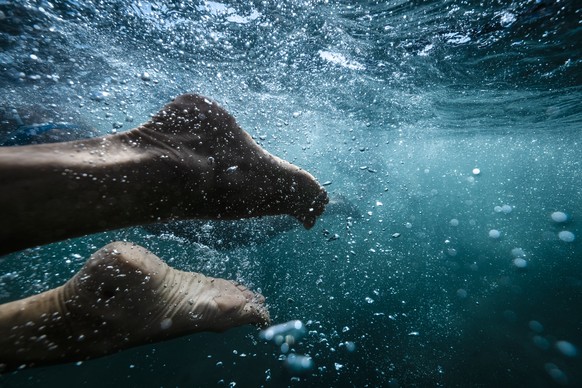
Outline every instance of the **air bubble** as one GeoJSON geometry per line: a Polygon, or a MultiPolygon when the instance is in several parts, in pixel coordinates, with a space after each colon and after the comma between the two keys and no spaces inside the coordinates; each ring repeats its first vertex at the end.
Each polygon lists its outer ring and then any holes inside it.
{"type": "Polygon", "coordinates": [[[533,320],[531,321],[530,321],[528,325],[531,330],[537,333],[541,333],[543,330],[543,326],[539,321],[533,320]]]}
{"type": "Polygon", "coordinates": [[[551,377],[555,382],[561,385],[567,385],[568,383],[568,379],[564,372],[558,368],[555,364],[551,363],[546,363],[544,367],[546,371],[551,377]]]}
{"type": "Polygon", "coordinates": [[[491,229],[488,234],[490,238],[495,239],[496,239],[500,238],[501,234],[499,230],[493,229],[491,229]]]}
{"type": "Polygon", "coordinates": [[[521,248],[517,247],[511,250],[511,254],[516,258],[518,258],[525,257],[526,255],[525,251],[521,248]]]}
{"type": "Polygon", "coordinates": [[[314,366],[314,363],[312,358],[308,356],[298,355],[293,353],[288,355],[284,363],[289,372],[293,374],[303,374],[308,372],[312,370],[314,366]]]}
{"type": "Polygon", "coordinates": [[[562,223],[567,221],[568,217],[566,213],[560,211],[556,211],[551,214],[551,218],[554,222],[558,223],[562,223]]]}
{"type": "Polygon", "coordinates": [[[562,341],[557,341],[555,345],[558,350],[564,355],[568,357],[575,357],[577,354],[577,348],[571,343],[567,341],[561,340],[562,341]]]}
{"type": "Polygon", "coordinates": [[[162,320],[160,324],[160,328],[163,330],[167,330],[168,329],[172,326],[173,322],[171,318],[166,318],[162,320]]]}
{"type": "Polygon", "coordinates": [[[568,231],[562,231],[558,233],[558,235],[559,239],[565,242],[572,242],[575,240],[575,236],[572,232],[568,231]]]}
{"type": "Polygon", "coordinates": [[[550,344],[548,340],[545,338],[539,335],[535,335],[532,339],[535,346],[543,350],[547,350],[550,348],[550,344]]]}
{"type": "Polygon", "coordinates": [[[355,343],[351,341],[347,341],[344,343],[347,351],[350,352],[350,353],[355,351],[356,347],[355,343]]]}

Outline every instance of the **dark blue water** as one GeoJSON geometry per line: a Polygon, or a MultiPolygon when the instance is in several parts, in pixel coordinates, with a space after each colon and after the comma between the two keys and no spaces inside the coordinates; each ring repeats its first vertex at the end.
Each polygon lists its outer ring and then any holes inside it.
{"type": "Polygon", "coordinates": [[[151,234],[139,228],[96,235],[13,254],[0,261],[0,301],[9,301],[57,286],[69,278],[92,252],[114,239],[128,239],[149,248],[176,268],[238,280],[264,292],[275,323],[301,318],[310,332],[293,350],[312,357],[315,369],[299,377],[288,374],[277,346],[261,341],[255,328],[238,328],[223,334],[199,334],[84,363],[23,371],[0,378],[0,386],[165,386],[311,386],[315,387],[502,386],[582,386],[582,4],[578,1],[409,1],[359,2],[325,1],[126,2],[0,1],[0,103],[3,140],[22,133],[22,126],[45,123],[67,123],[103,134],[128,129],[144,121],[174,96],[190,90],[211,96],[229,109],[266,149],[311,171],[321,182],[332,181],[328,191],[346,196],[363,216],[325,215],[312,230],[293,229],[264,242],[226,250],[187,242],[181,236],[151,234]],[[553,221],[553,212],[566,213],[566,222],[553,221]],[[325,231],[340,237],[331,241],[325,231]]]}

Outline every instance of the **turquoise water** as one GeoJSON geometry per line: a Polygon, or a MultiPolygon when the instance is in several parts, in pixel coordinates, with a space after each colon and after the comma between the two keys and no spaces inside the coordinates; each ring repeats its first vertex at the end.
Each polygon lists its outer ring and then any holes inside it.
{"type": "Polygon", "coordinates": [[[243,2],[81,2],[0,2],[0,103],[3,137],[18,130],[13,108],[25,124],[64,122],[95,129],[102,134],[129,129],[146,119],[174,96],[189,91],[205,94],[221,102],[266,149],[311,171],[333,193],[342,194],[357,207],[362,216],[324,215],[312,230],[292,229],[265,242],[223,250],[188,242],[183,236],[153,234],[138,228],[99,234],[17,253],[0,259],[0,302],[10,301],[57,286],[70,277],[92,252],[114,239],[126,239],[147,247],[175,267],[238,280],[264,293],[275,324],[300,318],[310,331],[292,350],[312,358],[315,369],[299,376],[289,375],[278,347],[261,341],[255,328],[237,328],[222,334],[201,334],[132,349],[117,355],[73,365],[27,370],[0,378],[0,386],[267,386],[394,387],[423,386],[582,386],[582,227],[582,7],[577,1],[500,1],[434,1],[342,2],[337,1],[243,2]],[[552,220],[553,212],[566,213],[566,223],[552,220]],[[331,241],[325,231],[340,237],[331,241]]]}

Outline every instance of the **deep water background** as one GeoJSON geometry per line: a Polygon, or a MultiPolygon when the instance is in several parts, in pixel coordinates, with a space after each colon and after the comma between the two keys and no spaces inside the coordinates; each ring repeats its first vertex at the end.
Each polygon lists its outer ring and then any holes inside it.
{"type": "Polygon", "coordinates": [[[129,129],[146,120],[175,95],[190,91],[208,95],[224,105],[264,148],[309,170],[334,193],[346,196],[358,207],[363,217],[323,216],[311,231],[298,228],[258,244],[220,251],[169,235],[152,235],[139,228],[104,233],[16,253],[0,259],[0,303],[13,300],[60,285],[72,275],[92,252],[114,239],[126,239],[147,247],[174,267],[237,280],[263,292],[275,323],[301,318],[311,332],[293,350],[313,357],[314,371],[293,377],[284,368],[279,349],[259,340],[256,328],[242,327],[220,334],[198,334],[79,364],[27,370],[0,377],[0,387],[207,386],[409,387],[582,386],[582,4],[578,1],[222,1],[98,1],[0,1],[0,106],[2,139],[13,137],[21,124],[68,122],[104,134],[129,129]],[[550,216],[558,210],[569,215],[566,223],[555,223],[550,216]],[[575,346],[576,354],[560,351],[560,340],[575,346]],[[566,230],[574,234],[574,242],[562,241],[557,233],[566,230]],[[491,228],[501,231],[500,239],[489,238],[491,228]],[[340,236],[331,242],[323,230],[340,236]],[[354,342],[356,350],[349,352],[345,341],[354,342]],[[497,211],[507,204],[512,212],[497,211]]]}

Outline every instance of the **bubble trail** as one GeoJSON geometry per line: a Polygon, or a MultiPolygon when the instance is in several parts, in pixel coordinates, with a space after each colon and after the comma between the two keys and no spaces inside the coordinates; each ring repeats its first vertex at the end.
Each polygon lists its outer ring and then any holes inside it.
{"type": "Polygon", "coordinates": [[[258,333],[260,338],[274,343],[278,345],[285,343],[292,344],[301,339],[305,335],[306,331],[305,325],[299,320],[293,320],[288,322],[272,326],[258,333]]]}

